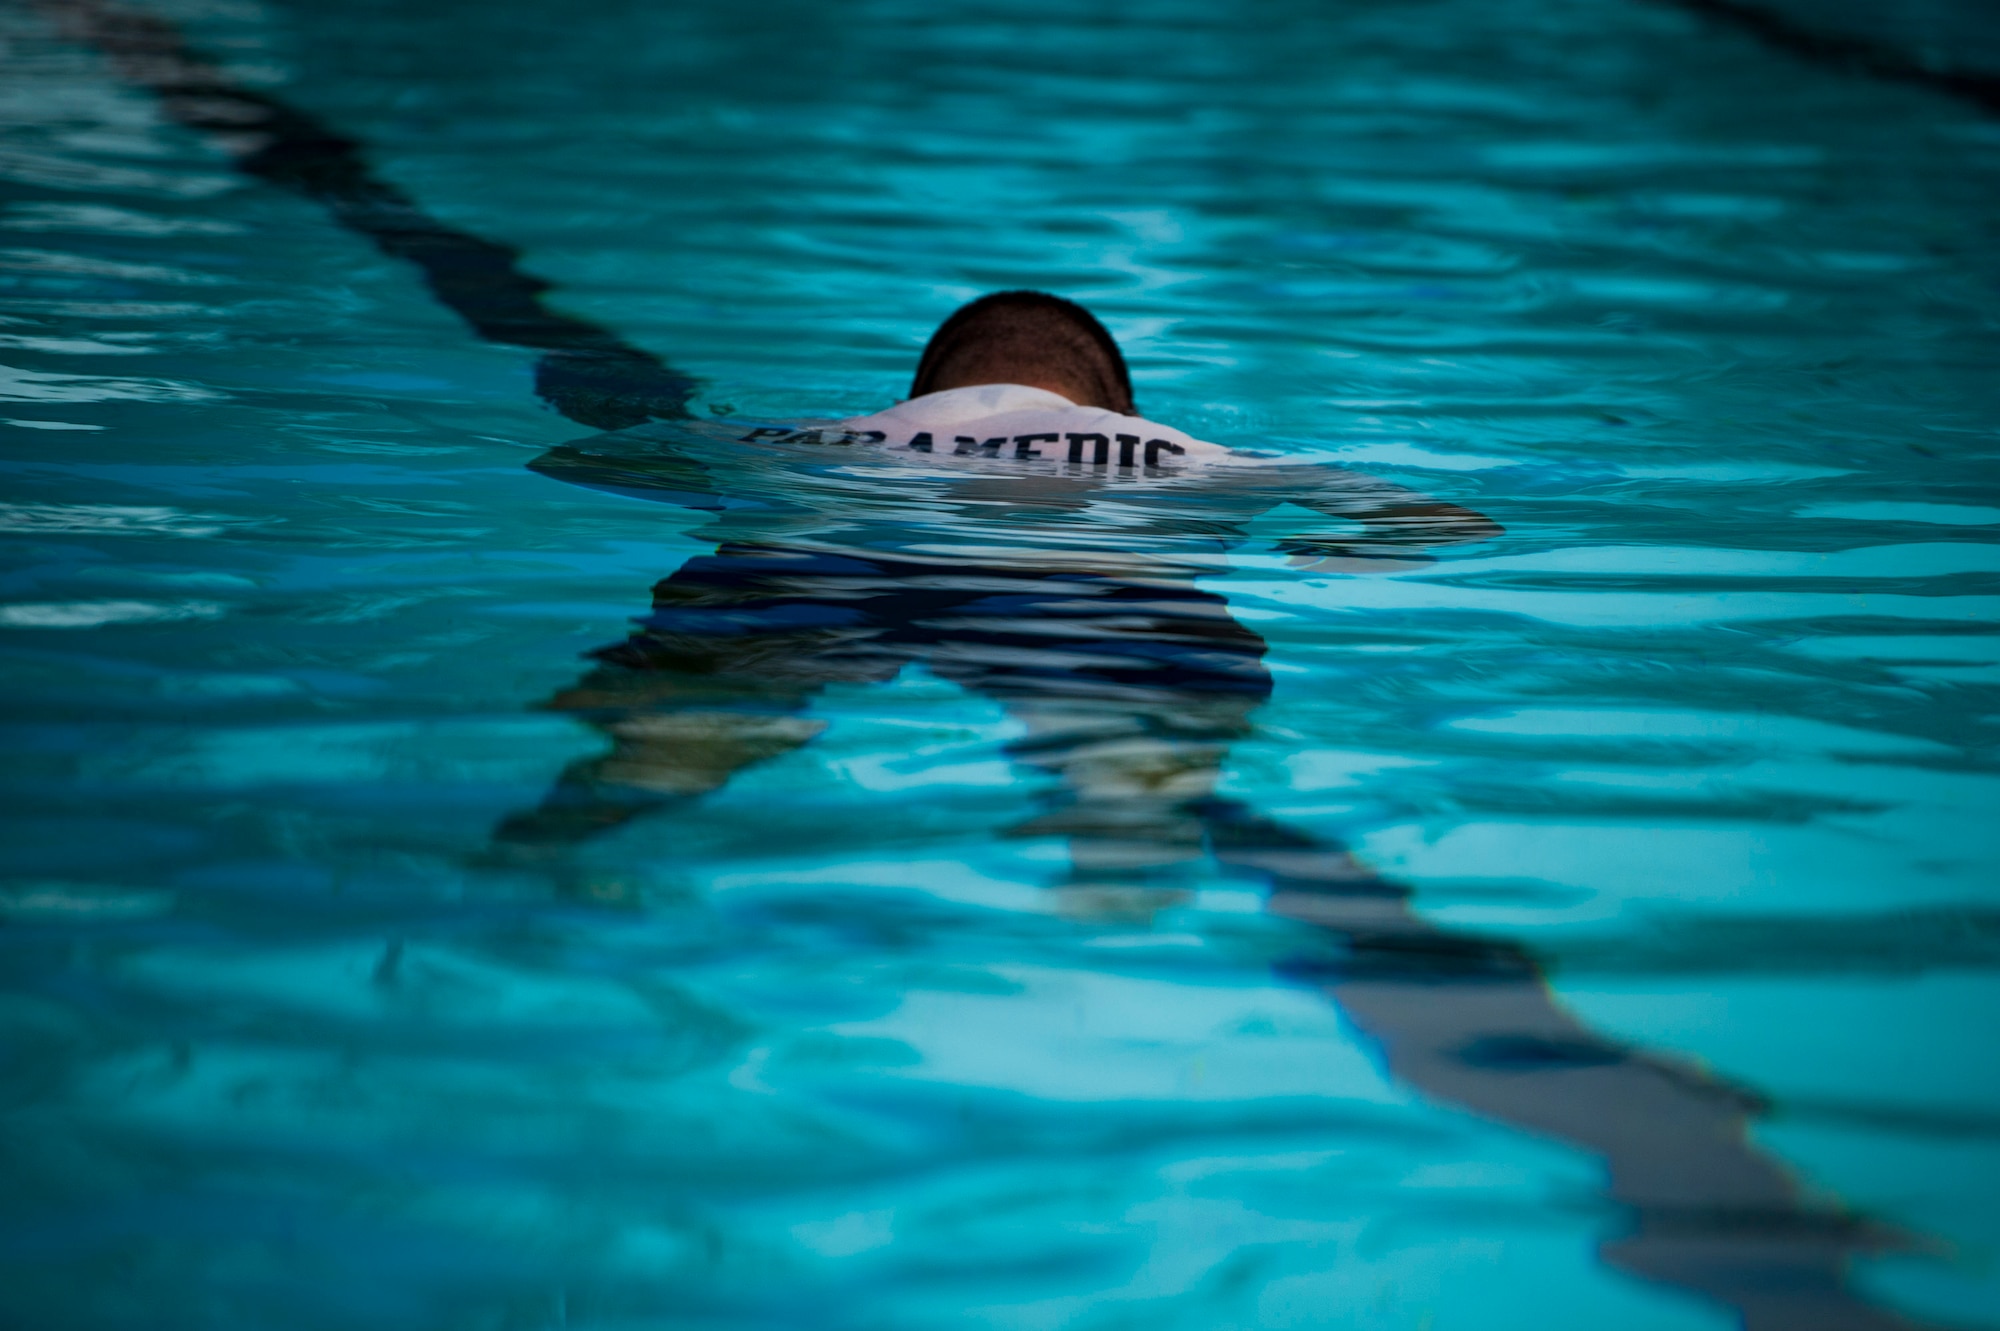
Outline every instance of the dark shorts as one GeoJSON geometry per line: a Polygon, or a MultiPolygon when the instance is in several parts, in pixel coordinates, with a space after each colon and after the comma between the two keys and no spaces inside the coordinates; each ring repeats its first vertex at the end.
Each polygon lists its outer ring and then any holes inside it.
{"type": "Polygon", "coordinates": [[[629,640],[593,654],[611,665],[705,676],[736,676],[777,687],[890,678],[905,665],[920,660],[941,677],[990,693],[1162,701],[1187,693],[1260,699],[1270,692],[1264,641],[1229,615],[1224,599],[1181,577],[1141,578],[1041,568],[1015,569],[843,555],[751,545],[724,545],[715,555],[693,558],[655,588],[653,612],[629,640]]]}

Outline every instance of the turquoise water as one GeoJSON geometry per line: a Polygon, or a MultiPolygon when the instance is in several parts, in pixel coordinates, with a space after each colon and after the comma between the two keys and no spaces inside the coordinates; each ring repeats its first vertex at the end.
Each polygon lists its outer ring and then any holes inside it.
{"type": "MultiPolygon", "coordinates": [[[[1078,5],[161,4],[234,77],[353,135],[381,175],[447,225],[517,247],[549,299],[695,377],[694,416],[731,422],[861,414],[896,400],[931,326],[980,291],[1029,284],[1086,301],[1126,345],[1142,411],[1206,439],[1364,471],[1492,514],[1506,535],[1372,574],[1297,569],[1276,542],[1328,522],[1296,506],[1265,513],[1200,585],[1268,645],[1269,701],[1215,722],[1185,693],[1071,715],[1153,730],[1122,752],[1214,782],[1204,804],[1078,791],[1087,745],[1036,749],[1035,719],[931,654],[889,677],[835,682],[775,719],[786,740],[714,793],[640,808],[596,835],[524,844],[504,833],[618,745],[576,695],[701,541],[710,514],[570,484],[527,465],[591,433],[536,400],[532,352],[476,339],[417,279],[310,201],[248,177],[33,5],[0,7],[0,356],[6,801],[0,847],[0,1321],[32,1327],[1646,1328],[2000,1326],[2000,907],[1997,866],[2000,122],[1931,91],[1810,64],[1666,5],[1585,0],[1078,5]]],[[[746,459],[723,488],[783,503],[872,479],[746,459]]],[[[1033,512],[989,499],[924,513],[972,540],[1035,529],[1033,512]]]]}

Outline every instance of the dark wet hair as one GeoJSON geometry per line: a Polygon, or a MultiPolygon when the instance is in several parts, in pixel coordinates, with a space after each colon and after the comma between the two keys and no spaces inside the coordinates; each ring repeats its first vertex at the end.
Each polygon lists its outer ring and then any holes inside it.
{"type": "Polygon", "coordinates": [[[910,391],[913,398],[945,388],[992,382],[1017,382],[1028,378],[1070,386],[1078,403],[1136,415],[1128,368],[1113,338],[1093,315],[1076,303],[1039,291],[1017,290],[988,294],[958,309],[941,324],[924,350],[910,391]]]}

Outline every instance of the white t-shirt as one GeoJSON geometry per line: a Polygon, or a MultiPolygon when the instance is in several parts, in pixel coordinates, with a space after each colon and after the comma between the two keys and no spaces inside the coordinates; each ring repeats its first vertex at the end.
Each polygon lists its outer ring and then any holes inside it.
{"type": "Polygon", "coordinates": [[[853,441],[940,459],[961,458],[1013,461],[1082,475],[1159,474],[1194,469],[1232,457],[1231,450],[1141,418],[1076,404],[1052,391],[1015,384],[991,384],[947,390],[909,400],[881,412],[840,421],[838,427],[853,441]]]}
{"type": "MultiPolygon", "coordinates": [[[[1428,501],[1381,479],[1278,456],[1233,450],[1135,416],[1080,405],[1048,390],[998,383],[927,394],[873,414],[833,422],[755,425],[736,421],[665,421],[565,444],[534,463],[537,470],[579,484],[711,512],[711,521],[689,533],[701,540],[976,563],[1130,571],[1136,568],[1226,568],[1227,550],[1252,538],[1247,524],[1280,504],[1296,504],[1348,523],[1428,501]]],[[[1402,512],[1393,525],[1407,539],[1411,515],[1402,512]]]]}

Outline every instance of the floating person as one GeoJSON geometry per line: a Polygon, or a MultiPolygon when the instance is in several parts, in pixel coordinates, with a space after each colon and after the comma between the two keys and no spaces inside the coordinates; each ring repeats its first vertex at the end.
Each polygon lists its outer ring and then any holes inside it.
{"type": "Polygon", "coordinates": [[[607,752],[570,765],[540,805],[505,819],[495,839],[519,855],[551,857],[641,815],[696,801],[748,767],[808,744],[822,727],[803,713],[827,685],[888,680],[913,663],[996,701],[1023,726],[1008,752],[1016,763],[1057,778],[1046,810],[1009,834],[1066,837],[1070,862],[1062,888],[1100,906],[1145,908],[1203,858],[1264,881],[1271,911],[1312,926],[1324,946],[1281,969],[1294,982],[1323,989],[1380,1048],[1392,1074],[1439,1099],[1600,1154],[1630,1229],[1601,1247],[1610,1265],[1735,1308],[1751,1331],[1888,1331],[1913,1325],[1855,1295],[1845,1279],[1849,1254],[1889,1243],[1884,1231],[1805,1203],[1790,1176],[1746,1139],[1755,1099],[1699,1070],[1622,1047],[1588,1030],[1553,999],[1535,962],[1516,945],[1437,927],[1412,910],[1409,888],[1382,878],[1335,843],[1284,827],[1215,792],[1226,754],[1271,691],[1263,641],[1198,581],[1264,512],[1288,502],[1350,526],[1281,540],[1297,566],[1358,571],[1410,565],[1434,549],[1500,535],[1486,516],[1370,477],[1236,452],[1138,417],[1123,356],[1099,322],[1075,304],[1038,292],[1002,292],[971,303],[944,321],[923,353],[908,400],[881,413],[821,424],[664,423],[562,445],[531,465],[563,481],[709,510],[716,554],[692,558],[654,588],[652,612],[628,639],[592,653],[598,665],[546,704],[591,723],[610,740],[607,752]]]}
{"type": "Polygon", "coordinates": [[[1189,845],[1227,744],[1249,734],[1248,716],[1271,692],[1262,639],[1231,616],[1223,597],[1198,585],[1261,513],[1288,501],[1350,523],[1356,530],[1285,541],[1296,563],[1351,568],[1405,565],[1431,547],[1490,538],[1500,529],[1482,515],[1369,477],[1239,453],[1135,416],[1126,364],[1106,330],[1080,306],[1039,292],[1004,292],[973,302],[944,322],[922,358],[909,400],[884,412],[818,427],[662,424],[562,446],[532,465],[554,478],[711,509],[717,521],[694,535],[719,544],[657,585],[652,612],[629,640],[593,653],[602,665],[550,704],[593,722],[613,741],[609,753],[572,765],[541,807],[506,821],[503,843],[559,845],[610,828],[647,809],[707,794],[747,765],[784,753],[818,732],[801,714],[827,684],[889,680],[912,662],[997,701],[1026,727],[1015,757],[1064,779],[1078,877],[1117,873],[1116,830],[1147,802],[1150,847],[1177,821],[1189,845]]]}

